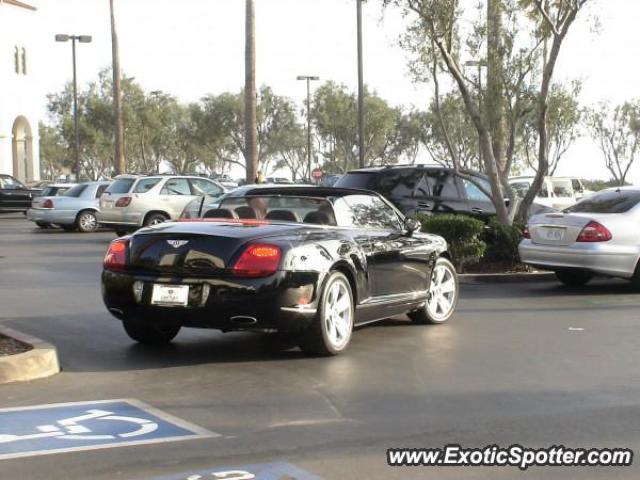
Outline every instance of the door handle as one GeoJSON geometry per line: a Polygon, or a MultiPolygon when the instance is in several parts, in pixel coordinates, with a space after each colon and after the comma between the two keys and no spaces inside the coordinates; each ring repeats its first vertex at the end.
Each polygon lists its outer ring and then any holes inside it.
{"type": "Polygon", "coordinates": [[[418,207],[425,208],[432,208],[432,204],[425,202],[419,202],[417,203],[418,207]]]}
{"type": "Polygon", "coordinates": [[[480,214],[484,213],[484,210],[480,208],[474,207],[470,209],[473,213],[477,213],[480,214]]]}

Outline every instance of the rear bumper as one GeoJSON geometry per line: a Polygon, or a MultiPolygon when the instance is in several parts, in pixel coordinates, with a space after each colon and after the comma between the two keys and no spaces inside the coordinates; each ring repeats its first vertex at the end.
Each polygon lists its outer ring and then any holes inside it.
{"type": "Polygon", "coordinates": [[[143,322],[173,324],[189,327],[208,328],[223,330],[275,330],[283,332],[295,332],[305,329],[315,318],[320,287],[322,281],[321,274],[310,272],[279,272],[264,279],[236,279],[172,278],[104,271],[102,275],[102,291],[104,303],[112,315],[119,319],[131,318],[143,322]],[[151,305],[152,288],[155,283],[173,285],[190,285],[189,305],[182,307],[170,307],[151,305]],[[135,298],[133,286],[138,281],[143,285],[141,298],[135,298]]]}
{"type": "Polygon", "coordinates": [[[577,243],[569,246],[554,246],[533,244],[531,240],[523,240],[519,246],[519,251],[522,262],[537,267],[549,270],[571,269],[581,269],[605,275],[628,278],[633,276],[639,257],[638,249],[634,247],[610,245],[605,242],[599,243],[587,243],[581,244],[577,243]]]}
{"type": "Polygon", "coordinates": [[[70,225],[75,223],[77,212],[78,211],[72,210],[44,209],[32,208],[27,211],[27,218],[31,221],[52,224],[70,225]]]}
{"type": "Polygon", "coordinates": [[[126,227],[135,228],[142,226],[144,217],[143,213],[129,211],[125,208],[121,209],[114,209],[102,210],[97,214],[98,223],[108,228],[126,227]]]}

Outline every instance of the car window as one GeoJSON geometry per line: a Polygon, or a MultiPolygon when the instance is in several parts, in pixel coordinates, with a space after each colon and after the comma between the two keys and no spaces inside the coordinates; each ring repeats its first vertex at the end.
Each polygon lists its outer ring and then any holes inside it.
{"type": "Polygon", "coordinates": [[[145,179],[140,179],[137,183],[134,188],[133,193],[145,193],[150,190],[160,182],[161,178],[143,178],[145,179]]]}
{"type": "Polygon", "coordinates": [[[3,177],[3,181],[4,185],[3,184],[2,188],[9,189],[19,189],[26,188],[22,183],[15,179],[11,177],[3,177]]]}
{"type": "Polygon", "coordinates": [[[572,186],[575,192],[581,192],[583,191],[583,187],[579,179],[573,179],[571,180],[572,186]]]}
{"type": "Polygon", "coordinates": [[[511,188],[512,188],[518,197],[524,198],[531,185],[527,182],[515,182],[511,184],[511,188]]]}
{"type": "Polygon", "coordinates": [[[175,178],[167,180],[167,181],[161,191],[161,194],[166,195],[192,195],[190,186],[188,180],[184,178],[175,178]]]}
{"type": "Polygon", "coordinates": [[[135,178],[120,178],[122,179],[117,179],[107,188],[105,192],[113,194],[121,194],[128,193],[131,187],[135,181],[135,178]]]}
{"type": "Polygon", "coordinates": [[[572,185],[570,180],[551,180],[553,191],[555,197],[573,197],[573,190],[572,185]]]}
{"type": "Polygon", "coordinates": [[[368,189],[370,190],[375,189],[376,180],[378,176],[375,172],[370,173],[360,172],[350,172],[339,178],[333,186],[343,188],[368,189]]]}
{"type": "Polygon", "coordinates": [[[414,169],[406,169],[404,170],[391,170],[383,172],[380,176],[380,178],[375,190],[388,198],[409,197],[413,195],[416,185],[416,181],[422,176],[414,169]]]}
{"type": "Polygon", "coordinates": [[[205,195],[213,197],[218,197],[223,193],[223,189],[214,183],[205,179],[190,179],[192,190],[193,195],[205,195]]]}
{"type": "Polygon", "coordinates": [[[432,196],[436,197],[451,198],[458,198],[459,194],[455,182],[454,176],[448,172],[443,170],[426,171],[426,180],[428,184],[428,188],[432,196]]]}
{"type": "Polygon", "coordinates": [[[615,190],[600,192],[589,196],[589,197],[566,209],[565,212],[570,213],[608,213],[612,214],[621,213],[625,213],[637,205],[640,201],[640,191],[615,190]]]}
{"type": "Polygon", "coordinates": [[[62,196],[69,197],[77,198],[81,196],[82,194],[86,189],[88,185],[86,184],[81,184],[73,187],[64,193],[62,196]]]}
{"type": "Polygon", "coordinates": [[[105,192],[109,185],[107,184],[103,184],[105,185],[99,185],[96,191],[95,198],[100,198],[101,195],[105,192]]]}
{"type": "MultiPolygon", "coordinates": [[[[470,200],[486,202],[491,202],[490,198],[473,182],[467,179],[461,179],[466,192],[467,198],[470,200]]],[[[483,188],[487,188],[488,185],[483,185],[483,188]]]]}
{"type": "Polygon", "coordinates": [[[379,229],[392,230],[396,231],[401,229],[400,221],[395,211],[388,205],[379,198],[371,195],[349,195],[334,199],[334,209],[338,226],[379,229]]]}

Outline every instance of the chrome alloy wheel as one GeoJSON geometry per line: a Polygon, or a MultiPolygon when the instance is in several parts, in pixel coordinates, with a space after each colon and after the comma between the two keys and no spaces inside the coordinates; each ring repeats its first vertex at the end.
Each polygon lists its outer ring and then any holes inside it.
{"type": "Polygon", "coordinates": [[[78,225],[81,231],[86,232],[92,232],[96,230],[98,226],[97,220],[95,214],[89,212],[85,212],[79,217],[78,221],[78,225]]]}
{"type": "Polygon", "coordinates": [[[451,314],[455,306],[458,294],[455,276],[456,275],[447,262],[438,264],[434,267],[430,284],[426,306],[430,317],[436,322],[446,320],[451,314]]]}
{"type": "Polygon", "coordinates": [[[352,302],[349,287],[343,279],[337,279],[330,287],[330,289],[325,297],[325,304],[323,310],[324,318],[322,319],[327,339],[335,350],[340,350],[348,344],[351,336],[353,325],[353,315],[352,302]]]}

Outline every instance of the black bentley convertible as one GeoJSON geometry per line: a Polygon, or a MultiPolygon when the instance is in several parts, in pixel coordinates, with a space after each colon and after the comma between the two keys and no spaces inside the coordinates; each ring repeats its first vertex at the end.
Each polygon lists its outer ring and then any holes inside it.
{"type": "Polygon", "coordinates": [[[142,343],[165,343],[171,341],[182,327],[214,328],[224,331],[248,330],[266,332],[283,332],[294,335],[304,352],[319,355],[338,354],[348,346],[353,327],[405,313],[416,323],[443,323],[453,315],[458,298],[458,282],[455,269],[447,258],[447,245],[441,237],[419,232],[419,222],[404,216],[380,195],[362,190],[311,187],[257,187],[240,197],[230,197],[199,219],[166,223],[143,229],[130,236],[112,241],[105,258],[102,279],[104,301],[109,311],[120,320],[131,338],[142,343]]]}

